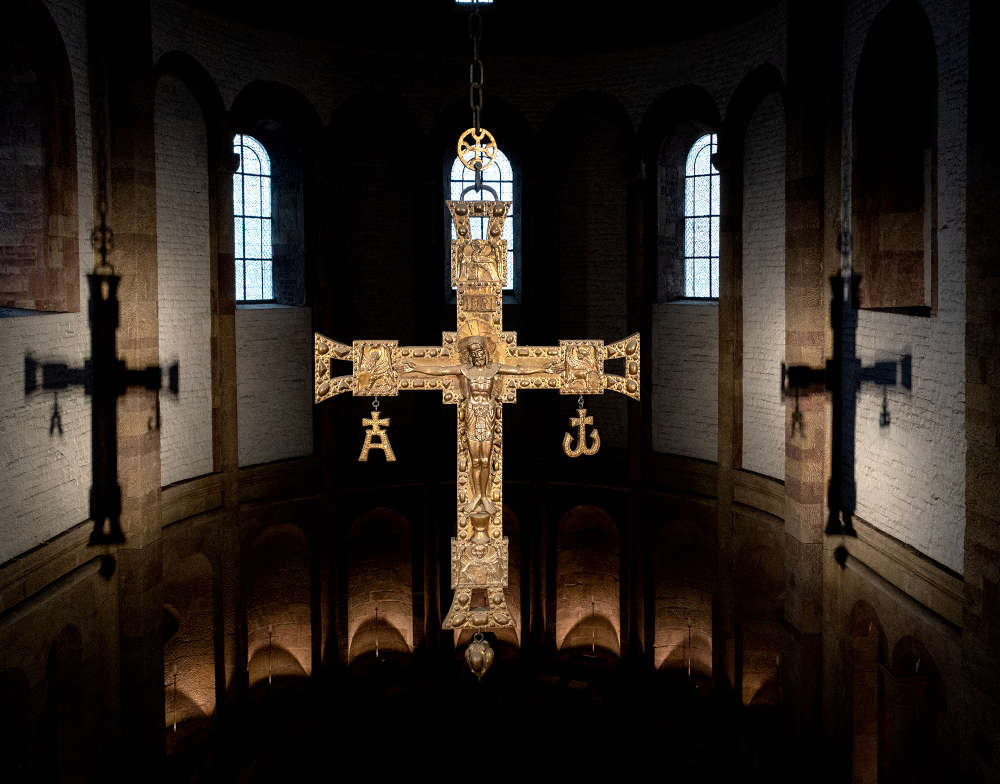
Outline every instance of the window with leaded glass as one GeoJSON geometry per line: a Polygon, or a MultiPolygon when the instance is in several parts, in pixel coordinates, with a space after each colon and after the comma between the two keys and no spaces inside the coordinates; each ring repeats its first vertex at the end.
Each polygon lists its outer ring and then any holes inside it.
{"type": "MultiPolygon", "coordinates": [[[[515,240],[515,226],[518,219],[518,207],[515,197],[515,181],[513,167],[505,154],[498,149],[493,164],[483,171],[483,184],[495,191],[498,200],[512,202],[504,223],[503,236],[507,243],[507,279],[504,286],[504,291],[513,291],[515,287],[515,267],[518,257],[518,251],[515,240]]],[[[456,156],[451,167],[448,192],[451,200],[461,200],[463,191],[475,184],[475,173],[463,165],[461,159],[456,156]]],[[[488,225],[488,218],[472,218],[469,223],[473,239],[485,239],[488,225]]],[[[494,196],[484,189],[478,193],[471,189],[465,196],[466,201],[492,200],[494,196]]],[[[456,238],[454,226],[449,218],[451,240],[456,238]]]]}
{"type": "Polygon", "coordinates": [[[704,134],[691,147],[686,160],[685,175],[685,264],[684,283],[685,297],[692,298],[717,299],[719,295],[719,254],[720,176],[712,161],[712,156],[717,150],[717,134],[704,134]]]}
{"type": "Polygon", "coordinates": [[[245,134],[237,134],[234,138],[234,151],[239,157],[239,166],[233,177],[235,261],[235,297],[238,302],[268,302],[274,300],[272,236],[271,162],[265,148],[256,138],[245,134]]]}

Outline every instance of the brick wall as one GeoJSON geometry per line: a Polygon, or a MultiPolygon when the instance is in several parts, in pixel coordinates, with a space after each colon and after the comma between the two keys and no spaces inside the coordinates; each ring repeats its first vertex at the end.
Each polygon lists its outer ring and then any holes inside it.
{"type": "MultiPolygon", "coordinates": [[[[956,571],[962,572],[965,517],[965,222],[968,5],[962,0],[938,3],[924,3],[934,33],[938,65],[937,193],[938,197],[938,308],[936,316],[920,317],[862,310],[857,327],[857,353],[864,366],[911,352],[913,359],[913,389],[889,389],[888,406],[892,419],[890,427],[879,427],[883,390],[862,384],[857,401],[854,470],[857,486],[857,514],[874,525],[956,571]]],[[[866,33],[884,2],[851,2],[846,16],[843,144],[846,152],[843,176],[845,224],[850,215],[851,108],[857,69],[866,33]]]]}
{"type": "MultiPolygon", "coordinates": [[[[88,496],[90,485],[90,402],[79,388],[60,393],[58,400],[64,433],[48,435],[54,397],[49,393],[24,394],[24,357],[28,352],[38,361],[57,361],[81,368],[90,350],[85,305],[81,312],[0,319],[0,452],[5,470],[0,475],[0,496],[4,501],[0,517],[0,564],[88,518],[88,496]]],[[[93,219],[89,93],[82,3],[52,2],[47,4],[64,42],[74,86],[77,139],[77,197],[80,303],[87,302],[86,273],[93,268],[93,253],[88,242],[93,219]]]]}
{"type": "Polygon", "coordinates": [[[718,306],[714,303],[678,302],[654,305],[652,345],[653,385],[653,447],[655,451],[683,455],[713,461],[717,460],[718,427],[718,306]]]}
{"type": "Polygon", "coordinates": [[[177,78],[167,76],[157,85],[155,126],[156,144],[157,232],[159,339],[160,362],[164,367],[179,361],[180,395],[161,395],[161,485],[166,485],[213,471],[212,445],[209,220],[207,144],[205,127],[197,100],[177,78]]]}
{"type": "Polygon", "coordinates": [[[779,97],[771,95],[757,108],[748,126],[745,140],[743,226],[743,468],[784,480],[784,405],[780,395],[780,364],[784,359],[784,307],[785,279],[784,262],[785,222],[784,218],[785,140],[783,111],[779,97]]]}
{"type": "Polygon", "coordinates": [[[310,454],[313,450],[312,425],[313,385],[313,341],[310,309],[285,307],[245,307],[238,308],[236,321],[239,465],[244,466],[310,454]]]}

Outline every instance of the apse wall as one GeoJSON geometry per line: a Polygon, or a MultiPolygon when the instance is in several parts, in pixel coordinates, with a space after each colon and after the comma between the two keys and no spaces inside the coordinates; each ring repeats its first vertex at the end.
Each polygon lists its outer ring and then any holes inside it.
{"type": "Polygon", "coordinates": [[[742,468],[784,480],[785,434],[785,411],[780,392],[780,366],[784,358],[785,330],[785,221],[784,217],[785,157],[784,113],[780,98],[772,94],[757,107],[747,128],[744,146],[743,245],[743,447],[742,468]]]}
{"type": "Polygon", "coordinates": [[[688,301],[653,305],[652,364],[655,369],[652,385],[653,403],[652,443],[655,451],[716,461],[718,446],[718,306],[716,302],[706,303],[688,301]]]}
{"type": "Polygon", "coordinates": [[[93,269],[93,254],[89,241],[93,221],[91,129],[87,53],[83,8],[49,1],[46,5],[63,40],[72,80],[75,111],[80,311],[0,318],[0,460],[5,468],[0,474],[0,499],[4,499],[0,520],[0,564],[87,519],[91,466],[90,400],[78,386],[59,392],[58,401],[62,432],[55,428],[50,435],[55,397],[50,391],[25,395],[25,356],[29,354],[38,362],[62,362],[80,369],[89,353],[90,337],[86,312],[88,293],[86,274],[93,269]]]}
{"type": "Polygon", "coordinates": [[[180,392],[178,396],[163,393],[160,397],[161,486],[213,471],[212,443],[210,269],[207,137],[202,112],[196,99],[180,80],[166,75],[157,83],[155,107],[155,142],[157,222],[157,259],[160,367],[179,362],[180,392]]]}
{"type": "Polygon", "coordinates": [[[236,317],[238,454],[240,467],[311,454],[313,449],[312,417],[313,397],[313,335],[311,323],[311,308],[265,306],[238,306],[236,317]]]}
{"type": "MultiPolygon", "coordinates": [[[[881,427],[882,389],[861,383],[856,409],[855,464],[853,470],[857,488],[857,515],[956,572],[963,571],[965,518],[965,277],[968,45],[969,8],[965,0],[924,4],[933,30],[937,61],[937,189],[938,307],[936,315],[920,316],[860,310],[856,334],[857,354],[863,367],[912,353],[912,390],[887,388],[887,402],[892,424],[881,427]]],[[[843,124],[845,224],[850,225],[852,109],[858,67],[865,40],[876,14],[886,6],[886,2],[850,2],[845,23],[844,120],[843,124]]]]}

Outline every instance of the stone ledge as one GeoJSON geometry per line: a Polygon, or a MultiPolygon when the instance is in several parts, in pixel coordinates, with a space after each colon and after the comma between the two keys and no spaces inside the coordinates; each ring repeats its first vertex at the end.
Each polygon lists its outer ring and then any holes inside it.
{"type": "Polygon", "coordinates": [[[88,547],[88,540],[94,524],[88,519],[77,524],[66,531],[7,562],[0,567],[0,614],[5,612],[63,578],[74,570],[97,557],[113,552],[113,548],[106,546],[88,547]]]}
{"type": "Polygon", "coordinates": [[[785,514],[785,487],[782,481],[746,470],[738,469],[733,471],[734,489],[733,499],[734,503],[764,512],[780,520],[784,520],[785,514]]]}
{"type": "Polygon", "coordinates": [[[282,460],[240,468],[238,474],[238,500],[241,505],[257,499],[274,499],[312,495],[319,492],[322,484],[319,458],[313,457],[282,460]]]}
{"type": "Polygon", "coordinates": [[[918,552],[878,530],[862,519],[855,516],[853,520],[858,537],[844,537],[844,544],[848,553],[902,592],[960,629],[963,625],[963,606],[964,580],[918,552]]]}
{"type": "Polygon", "coordinates": [[[162,489],[161,524],[164,528],[180,520],[200,514],[222,506],[223,502],[223,478],[221,474],[210,474],[176,483],[162,489]]]}

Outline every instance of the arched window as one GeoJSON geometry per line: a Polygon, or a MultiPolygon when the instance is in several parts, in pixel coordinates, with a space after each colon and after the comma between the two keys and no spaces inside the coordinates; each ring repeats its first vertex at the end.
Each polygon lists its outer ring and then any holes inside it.
{"type": "Polygon", "coordinates": [[[719,174],[710,157],[717,151],[717,134],[705,134],[695,141],[687,156],[685,171],[685,273],[684,277],[685,297],[717,299],[719,295],[719,247],[720,179],[719,174]]]}
{"type": "Polygon", "coordinates": [[[237,134],[234,138],[234,151],[239,157],[239,166],[233,177],[235,261],[235,297],[238,302],[266,302],[274,300],[272,241],[272,219],[271,170],[270,159],[264,147],[257,139],[245,134],[237,134]]]}
{"type": "MultiPolygon", "coordinates": [[[[518,206],[515,196],[515,179],[513,167],[505,154],[498,149],[493,164],[483,171],[483,184],[495,190],[499,201],[511,201],[511,207],[504,223],[503,238],[507,243],[507,280],[504,286],[504,291],[513,291],[517,277],[515,271],[519,249],[516,245],[515,224],[519,221],[518,206]]],[[[460,200],[465,189],[475,184],[475,175],[473,171],[464,166],[460,158],[456,156],[451,167],[448,191],[450,200],[460,200]]],[[[488,218],[472,218],[470,224],[473,239],[484,239],[488,223],[488,218]]],[[[479,201],[493,198],[485,190],[479,193],[471,190],[466,197],[466,201],[479,201]]],[[[456,239],[455,229],[449,218],[451,239],[456,239]]]]}

